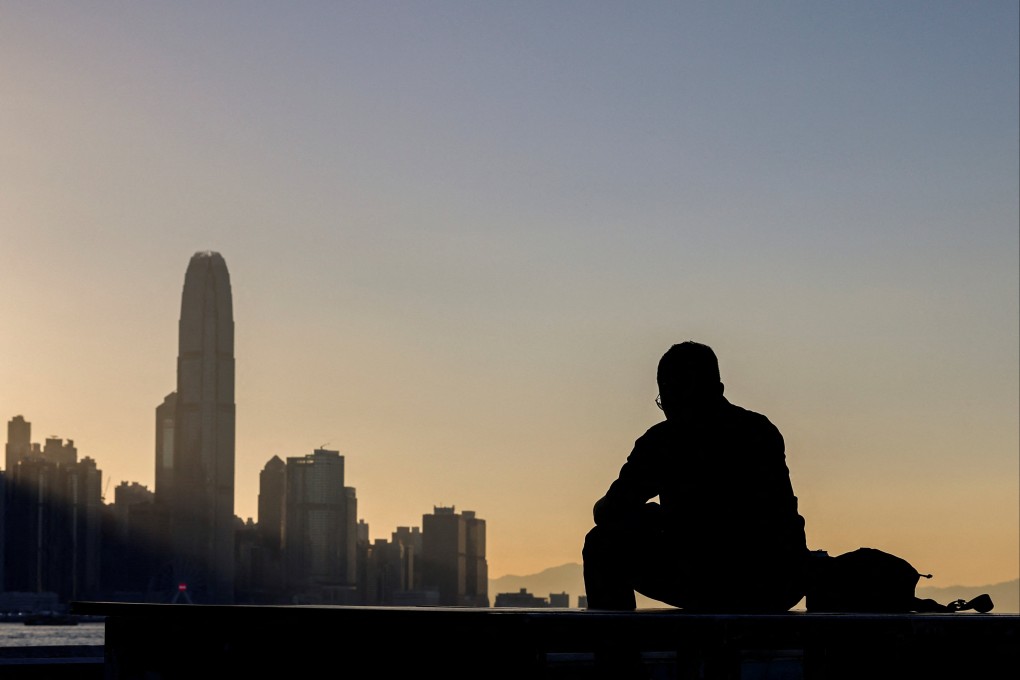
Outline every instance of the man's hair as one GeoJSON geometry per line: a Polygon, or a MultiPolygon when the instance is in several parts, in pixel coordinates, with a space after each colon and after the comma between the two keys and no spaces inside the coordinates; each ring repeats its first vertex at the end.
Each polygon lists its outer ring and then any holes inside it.
{"type": "Polygon", "coordinates": [[[657,370],[657,382],[661,389],[685,384],[706,388],[710,388],[721,382],[718,360],[713,350],[706,345],[689,340],[671,346],[660,359],[657,370]]]}

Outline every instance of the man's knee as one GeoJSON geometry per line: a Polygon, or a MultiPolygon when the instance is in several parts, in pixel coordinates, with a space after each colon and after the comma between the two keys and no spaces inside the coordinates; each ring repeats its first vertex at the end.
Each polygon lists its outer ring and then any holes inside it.
{"type": "Polygon", "coordinates": [[[582,558],[587,561],[594,559],[605,550],[604,545],[606,541],[605,535],[606,533],[604,527],[596,526],[586,534],[582,549],[582,558]]]}
{"type": "Polygon", "coordinates": [[[618,548],[623,541],[627,540],[629,533],[624,525],[617,523],[595,525],[586,535],[584,541],[583,552],[597,552],[612,548],[618,548]]]}

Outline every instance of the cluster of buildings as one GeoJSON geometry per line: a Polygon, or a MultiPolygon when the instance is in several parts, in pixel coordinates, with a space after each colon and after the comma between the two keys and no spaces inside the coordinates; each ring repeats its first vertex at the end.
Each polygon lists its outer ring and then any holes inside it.
{"type": "Polygon", "coordinates": [[[105,502],[101,473],[92,457],[79,458],[73,440],[50,438],[42,445],[31,442],[31,424],[19,415],[9,420],[3,470],[0,479],[0,610],[22,607],[24,601],[47,594],[60,602],[89,599],[116,601],[279,604],[325,604],[489,606],[484,521],[470,511],[456,512],[455,507],[436,507],[422,518],[422,527],[398,527],[390,539],[369,540],[368,525],[357,519],[356,489],[345,484],[343,456],[336,450],[317,449],[305,456],[269,459],[260,474],[257,521],[243,521],[234,514],[235,417],[232,294],[226,263],[217,252],[197,252],[190,260],[182,293],[176,387],[155,410],[155,490],[125,481],[115,488],[113,502],[105,502]]]}
{"type": "MultiPolygon", "coordinates": [[[[570,608],[570,595],[565,592],[549,594],[548,598],[529,593],[526,588],[520,588],[518,592],[496,593],[494,607],[508,607],[533,609],[538,608],[570,608]]],[[[581,595],[578,599],[577,608],[587,609],[587,599],[585,595],[581,595]]]]}

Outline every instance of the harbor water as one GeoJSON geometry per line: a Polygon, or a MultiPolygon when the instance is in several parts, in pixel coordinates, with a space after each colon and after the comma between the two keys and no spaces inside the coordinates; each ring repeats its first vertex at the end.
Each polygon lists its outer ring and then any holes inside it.
{"type": "Polygon", "coordinates": [[[101,622],[82,622],[75,625],[27,625],[21,622],[1,622],[0,627],[0,647],[103,645],[105,641],[105,624],[101,622]]]}

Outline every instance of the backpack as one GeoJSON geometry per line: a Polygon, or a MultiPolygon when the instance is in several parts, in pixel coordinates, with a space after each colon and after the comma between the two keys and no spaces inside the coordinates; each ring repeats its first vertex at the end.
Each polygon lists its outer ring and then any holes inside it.
{"type": "Polygon", "coordinates": [[[968,601],[960,599],[944,605],[930,599],[918,598],[914,592],[920,577],[931,578],[931,574],[920,574],[909,562],[895,555],[872,548],[863,547],[834,557],[823,551],[812,551],[808,563],[808,578],[805,602],[808,612],[906,613],[911,612],[954,612],[972,609],[980,613],[991,611],[993,604],[989,595],[983,594],[968,601]]]}

